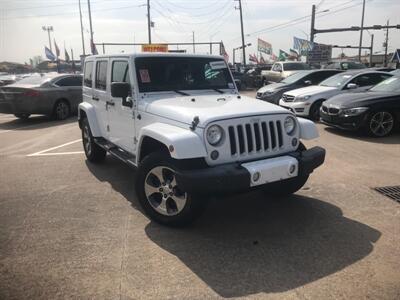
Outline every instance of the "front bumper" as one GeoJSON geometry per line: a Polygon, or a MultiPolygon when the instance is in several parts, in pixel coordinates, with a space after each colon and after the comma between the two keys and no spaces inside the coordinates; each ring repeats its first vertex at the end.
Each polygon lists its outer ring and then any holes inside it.
{"type": "Polygon", "coordinates": [[[289,165],[282,164],[278,159],[284,157],[279,157],[262,160],[262,166],[258,167],[256,162],[248,163],[235,163],[208,168],[195,170],[187,170],[177,172],[176,177],[177,183],[183,191],[196,194],[223,194],[232,193],[249,190],[254,186],[259,186],[278,181],[295,177],[295,176],[286,177],[279,179],[280,176],[287,171],[287,168],[296,161],[296,171],[297,176],[305,176],[313,172],[313,170],[323,164],[325,157],[325,149],[318,147],[314,147],[304,151],[298,151],[284,155],[290,159],[286,159],[289,165]],[[259,168],[261,176],[267,175],[268,179],[274,180],[259,185],[255,185],[252,176],[257,168],[259,168]]]}
{"type": "Polygon", "coordinates": [[[366,123],[367,118],[367,114],[362,114],[358,116],[344,117],[345,116],[335,115],[330,115],[326,113],[321,110],[320,113],[320,121],[324,124],[341,129],[348,130],[358,130],[363,127],[366,123]]]}
{"type": "Polygon", "coordinates": [[[310,106],[311,108],[311,103],[307,102],[286,102],[281,99],[280,98],[279,104],[280,106],[289,110],[299,116],[309,116],[310,106]]]}

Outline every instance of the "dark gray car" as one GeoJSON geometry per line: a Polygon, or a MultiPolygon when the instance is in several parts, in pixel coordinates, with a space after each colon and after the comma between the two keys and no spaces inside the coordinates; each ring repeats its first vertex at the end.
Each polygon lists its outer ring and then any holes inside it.
{"type": "Polygon", "coordinates": [[[280,82],[271,84],[260,88],[257,92],[256,98],[262,100],[278,105],[279,101],[282,97],[283,93],[291,90],[303,87],[310,85],[316,85],[328,78],[342,71],[338,70],[306,70],[304,71],[300,71],[284,79],[280,82]]]}
{"type": "Polygon", "coordinates": [[[77,111],[78,104],[82,101],[82,75],[66,74],[48,73],[50,74],[40,74],[30,76],[10,85],[2,87],[0,90],[1,95],[0,100],[0,113],[5,113],[14,114],[17,118],[26,119],[32,114],[40,114],[50,116],[60,120],[64,120],[77,111]]]}

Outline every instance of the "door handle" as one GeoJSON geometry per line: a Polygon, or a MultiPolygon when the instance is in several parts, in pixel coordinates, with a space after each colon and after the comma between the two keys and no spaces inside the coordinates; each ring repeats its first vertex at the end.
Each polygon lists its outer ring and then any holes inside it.
{"type": "Polygon", "coordinates": [[[110,106],[115,106],[115,103],[110,101],[106,101],[106,104],[110,106]]]}
{"type": "Polygon", "coordinates": [[[96,101],[99,101],[99,98],[94,96],[92,96],[92,99],[96,101]]]}

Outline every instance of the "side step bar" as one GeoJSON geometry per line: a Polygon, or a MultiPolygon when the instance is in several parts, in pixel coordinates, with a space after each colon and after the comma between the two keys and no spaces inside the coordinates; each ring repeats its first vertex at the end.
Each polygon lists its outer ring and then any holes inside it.
{"type": "Polygon", "coordinates": [[[135,165],[136,160],[136,156],[124,150],[103,138],[101,137],[95,137],[93,141],[109,153],[124,162],[130,166],[134,168],[136,168],[136,163],[135,165]]]}

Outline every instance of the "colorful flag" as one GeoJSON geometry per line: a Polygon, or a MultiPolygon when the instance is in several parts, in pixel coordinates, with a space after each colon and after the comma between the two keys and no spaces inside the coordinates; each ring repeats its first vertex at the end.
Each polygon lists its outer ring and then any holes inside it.
{"type": "Polygon", "coordinates": [[[258,38],[258,51],[264,53],[268,55],[271,55],[272,53],[272,45],[269,43],[263,40],[258,38]]]}
{"type": "Polygon", "coordinates": [[[302,39],[295,37],[294,36],[294,41],[293,48],[298,50],[299,54],[304,56],[308,55],[306,54],[313,49],[314,45],[313,43],[307,40],[302,39]]]}
{"type": "Polygon", "coordinates": [[[278,58],[273,52],[271,55],[271,60],[275,62],[276,60],[277,62],[278,58]]]}
{"type": "Polygon", "coordinates": [[[289,56],[290,55],[286,52],[280,49],[279,52],[279,61],[285,61],[289,56]]]}
{"type": "Polygon", "coordinates": [[[56,54],[57,59],[60,55],[60,50],[57,44],[56,43],[55,39],[54,38],[54,42],[56,54]]]}
{"type": "Polygon", "coordinates": [[[258,64],[258,60],[256,55],[254,54],[249,54],[249,61],[254,62],[258,64]]]}
{"type": "Polygon", "coordinates": [[[91,51],[93,55],[97,55],[98,53],[96,46],[93,41],[92,39],[91,41],[91,51]]]}
{"type": "Polygon", "coordinates": [[[52,61],[56,60],[56,57],[50,49],[45,46],[45,54],[48,59],[52,61]]]}
{"type": "Polygon", "coordinates": [[[220,49],[221,53],[220,53],[224,58],[225,60],[228,64],[229,59],[229,56],[226,51],[223,43],[221,41],[221,51],[220,49]]]}
{"type": "Polygon", "coordinates": [[[260,54],[259,64],[260,63],[261,64],[265,64],[266,62],[263,56],[260,54]]]}
{"type": "Polygon", "coordinates": [[[65,50],[65,61],[68,62],[70,61],[70,58],[68,53],[66,49],[65,50]]]}

